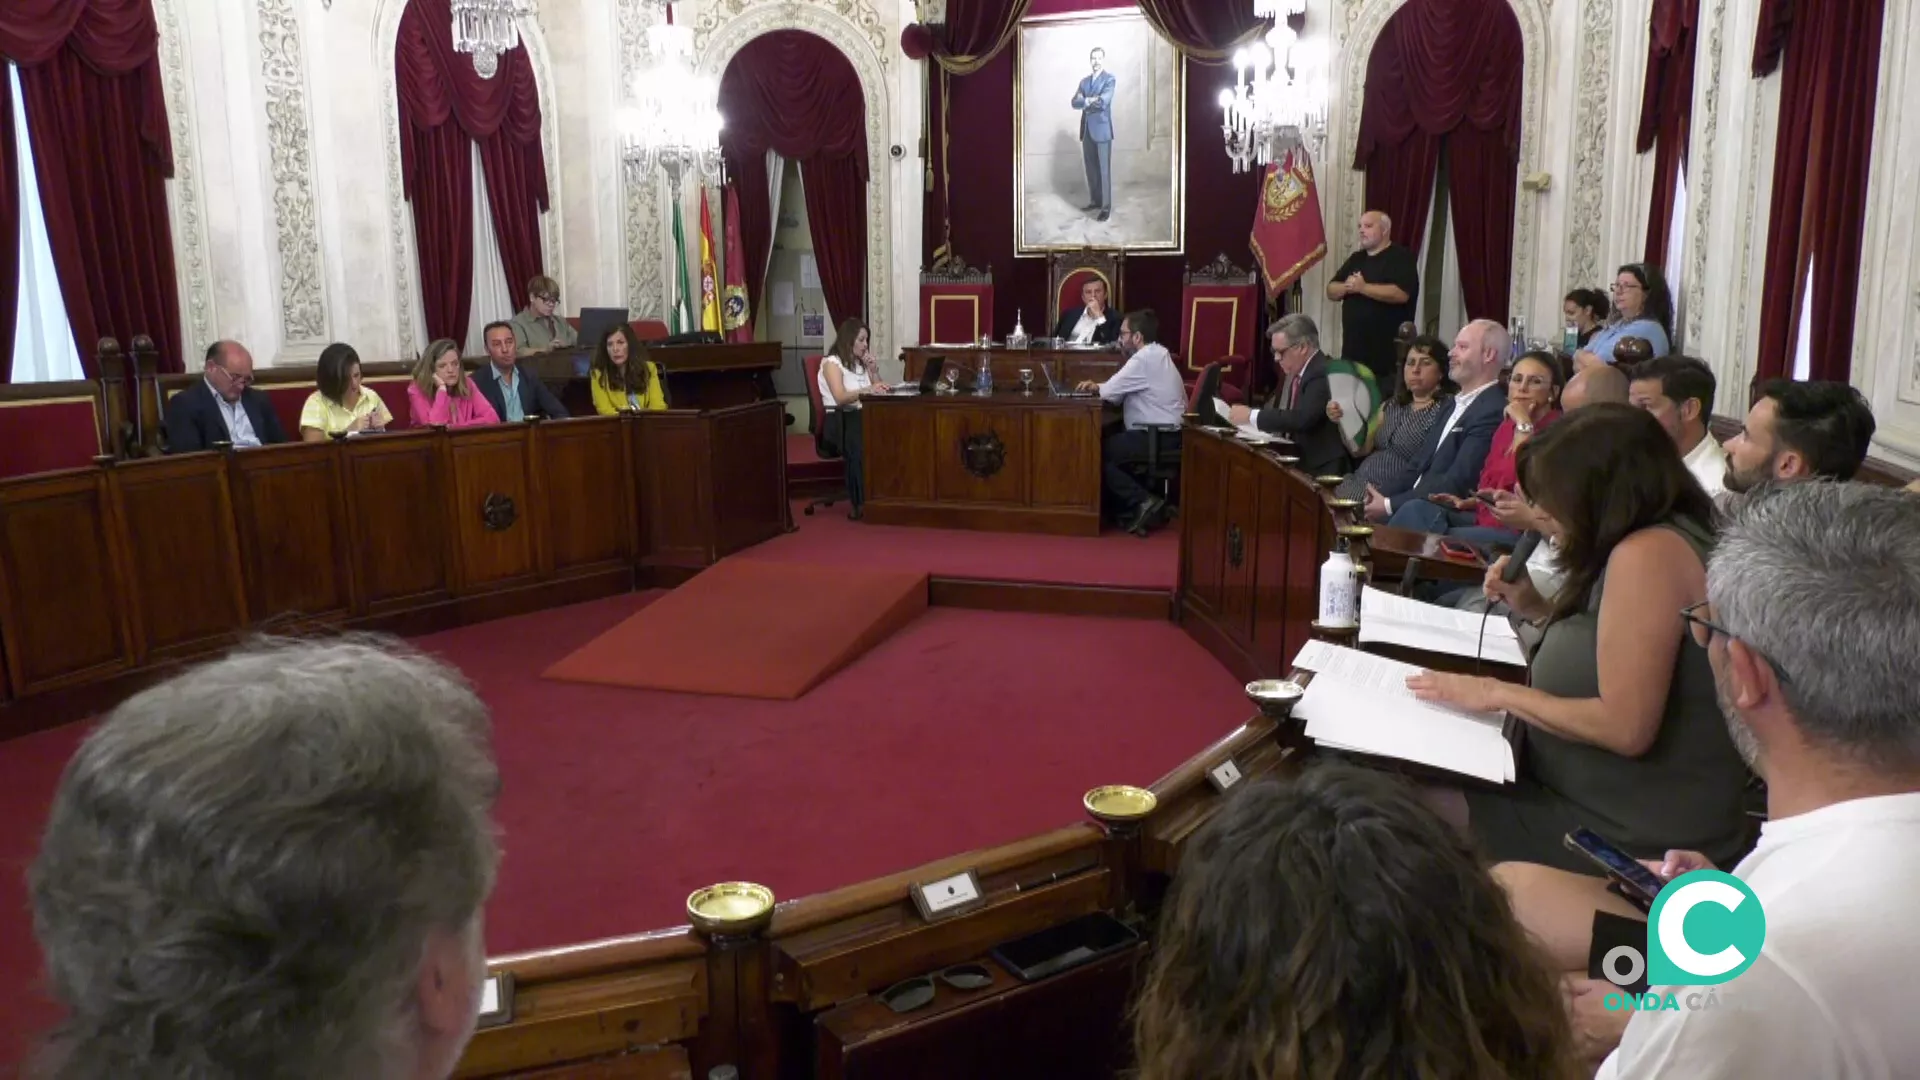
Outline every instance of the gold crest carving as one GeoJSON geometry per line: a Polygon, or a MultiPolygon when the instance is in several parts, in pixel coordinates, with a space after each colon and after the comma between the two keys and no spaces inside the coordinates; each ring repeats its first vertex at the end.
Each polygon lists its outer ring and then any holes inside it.
{"type": "Polygon", "coordinates": [[[1287,221],[1298,212],[1305,201],[1313,180],[1310,165],[1296,156],[1287,167],[1275,171],[1265,180],[1263,195],[1264,214],[1268,221],[1287,221]]]}

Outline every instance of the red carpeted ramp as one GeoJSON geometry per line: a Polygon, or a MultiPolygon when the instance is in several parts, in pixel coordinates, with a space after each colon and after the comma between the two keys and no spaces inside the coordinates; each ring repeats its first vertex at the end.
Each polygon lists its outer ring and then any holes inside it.
{"type": "Polygon", "coordinates": [[[923,572],[883,571],[727,559],[708,569],[547,669],[544,676],[556,680],[679,692],[793,700],[919,616],[928,606],[927,575],[923,572]]]}

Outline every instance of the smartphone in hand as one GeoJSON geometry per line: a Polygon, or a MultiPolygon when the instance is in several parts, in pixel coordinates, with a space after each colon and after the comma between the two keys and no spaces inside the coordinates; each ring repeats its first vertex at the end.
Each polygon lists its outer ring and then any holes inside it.
{"type": "Polygon", "coordinates": [[[1563,837],[1567,848],[1586,856],[1598,865],[1610,879],[1616,882],[1629,898],[1650,906],[1665,884],[1657,875],[1625,852],[1588,829],[1578,828],[1563,837]]]}

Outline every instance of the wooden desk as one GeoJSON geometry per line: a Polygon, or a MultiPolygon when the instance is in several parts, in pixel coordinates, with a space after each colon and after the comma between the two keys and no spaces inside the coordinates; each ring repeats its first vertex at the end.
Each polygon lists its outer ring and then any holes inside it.
{"type": "MultiPolygon", "coordinates": [[[[775,398],[772,377],[782,364],[781,345],[777,341],[734,344],[653,345],[645,348],[645,357],[655,363],[664,378],[668,400],[674,409],[719,409],[775,398]]],[[[575,374],[579,360],[591,357],[592,349],[585,345],[524,358],[519,363],[532,369],[576,416],[594,414],[587,378],[575,374]]]]}
{"type": "MultiPolygon", "coordinates": [[[[1023,367],[1032,370],[1036,394],[1046,390],[1046,378],[1041,369],[1045,368],[1063,388],[1085,380],[1104,381],[1120,368],[1125,358],[1114,348],[1092,350],[1039,348],[1015,349],[996,347],[988,350],[996,388],[1019,389],[1019,372],[1023,367]]],[[[918,382],[928,356],[941,356],[960,371],[960,388],[964,391],[971,387],[972,374],[977,371],[980,351],[977,347],[941,348],[922,345],[903,348],[904,382],[918,382]]]]}
{"type": "Polygon", "coordinates": [[[448,430],[416,429],[371,437],[142,459],[0,481],[0,636],[13,704],[0,716],[0,737],[62,721],[59,703],[30,700],[219,651],[258,628],[363,627],[414,632],[508,615],[680,580],[727,555],[786,529],[784,408],[775,401],[710,412],[673,411],[448,430]]]}
{"type": "Polygon", "coordinates": [[[968,393],[866,398],[863,406],[866,478],[865,518],[874,523],[1095,536],[1100,532],[1102,404],[1098,398],[1052,398],[1039,391],[1029,397],[1013,390],[982,397],[968,393]]]}
{"type": "Polygon", "coordinates": [[[1333,544],[1337,513],[1326,504],[1329,490],[1277,460],[1277,456],[1215,430],[1188,424],[1183,437],[1179,618],[1186,630],[1237,676],[1246,680],[1283,677],[1290,671],[1293,657],[1312,635],[1311,624],[1318,612],[1318,572],[1333,544]]]}

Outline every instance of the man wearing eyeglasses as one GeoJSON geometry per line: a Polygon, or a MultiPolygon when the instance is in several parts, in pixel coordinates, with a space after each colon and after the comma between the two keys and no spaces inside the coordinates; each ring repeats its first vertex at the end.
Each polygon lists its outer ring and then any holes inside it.
{"type": "Polygon", "coordinates": [[[517,353],[523,356],[574,347],[577,343],[577,330],[558,314],[559,286],[551,277],[540,275],[528,282],[528,305],[509,321],[515,340],[517,353]]]}
{"type": "Polygon", "coordinates": [[[206,352],[203,380],[178,392],[166,403],[165,424],[168,453],[183,453],[211,449],[218,443],[229,443],[238,449],[288,441],[266,394],[252,388],[254,361],[247,349],[236,342],[223,340],[213,343],[206,352]]]}
{"type": "Polygon", "coordinates": [[[1292,441],[1302,469],[1310,475],[1346,474],[1351,463],[1337,423],[1327,416],[1331,393],[1326,359],[1319,349],[1318,327],[1311,318],[1295,312],[1280,319],[1273,327],[1271,341],[1274,357],[1282,375],[1281,383],[1263,407],[1233,406],[1228,419],[1236,425],[1251,425],[1265,432],[1280,435],[1292,441]]]}

